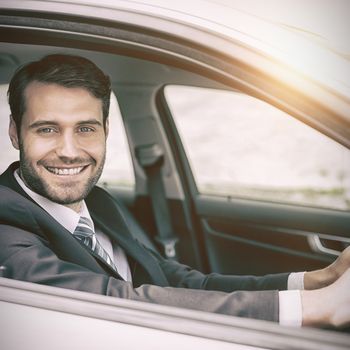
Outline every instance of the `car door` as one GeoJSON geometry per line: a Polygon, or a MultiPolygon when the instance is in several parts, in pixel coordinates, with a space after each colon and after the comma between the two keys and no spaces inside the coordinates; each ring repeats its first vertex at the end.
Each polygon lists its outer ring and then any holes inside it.
{"type": "Polygon", "coordinates": [[[189,198],[191,216],[198,248],[203,258],[200,263],[210,272],[245,274],[262,274],[316,269],[330,264],[350,242],[350,150],[278,108],[244,92],[171,85],[163,90],[163,102],[169,106],[165,118],[171,118],[170,127],[178,154],[178,159],[189,198]]]}

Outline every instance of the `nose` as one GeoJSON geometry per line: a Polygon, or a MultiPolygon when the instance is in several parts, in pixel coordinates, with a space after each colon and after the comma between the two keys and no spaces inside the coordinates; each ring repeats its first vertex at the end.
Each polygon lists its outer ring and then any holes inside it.
{"type": "Polygon", "coordinates": [[[76,137],[73,132],[69,131],[66,131],[60,135],[59,141],[56,150],[56,154],[61,158],[75,158],[79,156],[79,149],[76,137]]]}

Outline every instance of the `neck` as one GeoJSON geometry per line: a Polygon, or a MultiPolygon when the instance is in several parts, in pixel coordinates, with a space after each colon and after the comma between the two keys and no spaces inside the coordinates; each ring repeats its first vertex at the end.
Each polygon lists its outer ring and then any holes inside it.
{"type": "Polygon", "coordinates": [[[81,211],[82,202],[80,202],[82,201],[70,204],[65,204],[65,206],[73,210],[79,214],[81,211]]]}

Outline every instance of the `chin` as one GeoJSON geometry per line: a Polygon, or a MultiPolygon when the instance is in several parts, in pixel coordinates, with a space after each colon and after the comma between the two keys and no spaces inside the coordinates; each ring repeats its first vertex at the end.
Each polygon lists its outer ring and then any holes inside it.
{"type": "Polygon", "coordinates": [[[61,204],[66,205],[77,203],[85,199],[85,198],[88,194],[87,190],[77,193],[68,193],[62,194],[56,193],[52,193],[47,196],[51,201],[61,204]]]}
{"type": "Polygon", "coordinates": [[[91,190],[90,186],[84,185],[86,186],[79,186],[76,184],[68,186],[54,186],[50,185],[46,182],[42,189],[40,194],[52,201],[56,203],[65,205],[79,202],[85,198],[91,190]]]}

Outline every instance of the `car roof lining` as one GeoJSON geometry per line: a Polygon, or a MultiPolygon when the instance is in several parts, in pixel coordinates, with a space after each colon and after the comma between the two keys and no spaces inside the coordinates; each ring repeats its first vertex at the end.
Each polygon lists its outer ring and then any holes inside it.
{"type": "Polygon", "coordinates": [[[113,85],[128,85],[137,84],[138,86],[145,85],[161,85],[166,81],[171,84],[187,85],[216,88],[223,88],[228,89],[228,87],[199,75],[184,70],[159,63],[122,55],[112,54],[96,51],[62,47],[55,47],[42,45],[24,44],[2,43],[0,49],[0,83],[4,84],[8,83],[15,70],[20,66],[31,61],[37,60],[48,54],[58,53],[62,53],[74,55],[80,55],[91,60],[104,70],[104,72],[110,76],[113,85]]]}

